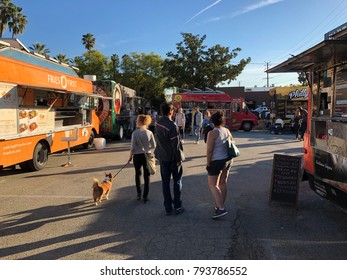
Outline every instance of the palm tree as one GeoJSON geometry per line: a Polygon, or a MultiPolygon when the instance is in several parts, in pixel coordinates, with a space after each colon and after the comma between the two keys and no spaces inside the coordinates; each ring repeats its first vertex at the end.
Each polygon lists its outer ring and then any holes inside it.
{"type": "Polygon", "coordinates": [[[94,46],[95,44],[95,39],[91,33],[88,33],[82,36],[82,43],[89,52],[94,46]]]}
{"type": "Polygon", "coordinates": [[[69,64],[71,60],[67,58],[65,54],[58,53],[54,58],[60,62],[60,63],[64,63],[69,64]]]}
{"type": "Polygon", "coordinates": [[[0,38],[2,38],[2,36],[7,27],[8,23],[10,20],[13,14],[16,7],[12,2],[11,4],[11,0],[0,0],[0,38]]]}
{"type": "Polygon", "coordinates": [[[21,13],[22,9],[23,8],[17,7],[15,7],[15,8],[12,15],[12,21],[9,21],[8,24],[9,30],[12,31],[12,38],[14,38],[14,36],[18,34],[22,34],[25,29],[25,27],[27,23],[27,17],[23,14],[21,13]]]}
{"type": "Polygon", "coordinates": [[[36,43],[29,47],[30,50],[39,54],[44,55],[47,57],[50,52],[50,50],[46,48],[46,45],[44,44],[36,43]]]}

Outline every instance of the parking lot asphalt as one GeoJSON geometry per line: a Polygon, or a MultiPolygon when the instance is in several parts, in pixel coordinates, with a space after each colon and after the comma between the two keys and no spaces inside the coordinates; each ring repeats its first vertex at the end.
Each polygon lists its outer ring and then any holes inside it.
{"type": "MultiPolygon", "coordinates": [[[[131,163],[126,166],[115,179],[109,199],[96,206],[92,203],[92,188],[93,178],[104,179],[104,172],[116,173],[125,165],[129,156],[130,140],[108,141],[105,149],[99,150],[94,149],[86,150],[75,148],[71,156],[72,167],[61,167],[68,161],[65,152],[50,155],[47,167],[39,172],[22,172],[19,168],[15,170],[7,169],[0,171],[0,223],[1,227],[0,244],[0,259],[35,259],[54,260],[59,259],[82,260],[156,260],[182,259],[195,260],[212,260],[238,258],[253,259],[270,259],[283,257],[257,250],[244,255],[236,252],[236,248],[245,250],[244,239],[240,239],[240,226],[242,217],[239,210],[245,211],[253,206],[247,203],[256,196],[260,211],[269,211],[276,216],[268,203],[268,194],[271,175],[273,153],[281,153],[292,155],[301,155],[302,142],[295,141],[293,135],[270,135],[258,130],[250,133],[233,132],[242,155],[234,161],[229,180],[229,192],[226,203],[229,214],[219,220],[211,219],[214,204],[207,184],[206,161],[205,157],[206,143],[195,144],[193,137],[187,137],[184,146],[187,159],[183,164],[184,172],[183,178],[182,201],[186,211],[179,215],[166,216],[164,210],[159,166],[156,174],[151,177],[149,203],[136,200],[136,191],[134,183],[134,169],[131,163]]],[[[315,194],[304,190],[302,196],[305,201],[321,201],[315,194]]],[[[289,211],[283,208],[280,213],[289,211]]],[[[264,225],[272,222],[267,220],[264,225]]]]}

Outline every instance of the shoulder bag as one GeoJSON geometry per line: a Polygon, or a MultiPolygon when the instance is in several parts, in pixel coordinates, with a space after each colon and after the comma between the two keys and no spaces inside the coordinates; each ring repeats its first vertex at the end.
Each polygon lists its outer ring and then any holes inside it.
{"type": "Polygon", "coordinates": [[[228,136],[225,143],[227,151],[228,157],[227,159],[229,160],[236,157],[240,156],[240,154],[239,150],[235,144],[235,141],[231,140],[231,138],[229,133],[228,131],[228,136]]]}

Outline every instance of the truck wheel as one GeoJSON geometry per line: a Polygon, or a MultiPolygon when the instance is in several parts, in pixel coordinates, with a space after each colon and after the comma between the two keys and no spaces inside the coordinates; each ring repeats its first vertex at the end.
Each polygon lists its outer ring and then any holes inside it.
{"type": "Polygon", "coordinates": [[[35,147],[32,160],[28,161],[27,165],[29,169],[33,171],[37,171],[43,169],[46,165],[48,161],[48,152],[49,150],[46,144],[39,142],[35,147]]]}
{"type": "Polygon", "coordinates": [[[93,144],[95,136],[94,132],[91,130],[90,135],[88,142],[83,144],[83,148],[85,149],[89,149],[93,147],[93,144]]]}
{"type": "Polygon", "coordinates": [[[252,124],[249,122],[243,122],[242,125],[242,129],[246,132],[247,132],[251,131],[252,127],[252,124]]]}

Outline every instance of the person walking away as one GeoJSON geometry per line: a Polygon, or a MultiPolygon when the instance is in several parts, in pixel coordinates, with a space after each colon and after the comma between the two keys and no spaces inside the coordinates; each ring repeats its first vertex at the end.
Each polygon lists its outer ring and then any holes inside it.
{"type": "Polygon", "coordinates": [[[204,141],[206,144],[207,138],[207,134],[213,129],[213,125],[211,119],[211,114],[209,110],[206,110],[204,116],[205,114],[204,120],[203,118],[202,126],[204,137],[204,141]]]}
{"type": "Polygon", "coordinates": [[[162,183],[162,189],[164,200],[164,204],[166,215],[170,215],[174,212],[176,215],[182,213],[184,210],[181,199],[182,179],[183,171],[182,162],[183,158],[182,157],[183,149],[180,141],[178,127],[172,119],[174,111],[173,105],[166,102],[161,105],[161,110],[162,118],[157,122],[155,135],[157,146],[155,150],[156,158],[159,160],[162,183]],[[173,199],[171,192],[170,185],[171,175],[173,179],[173,199]]]}
{"type": "Polygon", "coordinates": [[[228,139],[232,140],[233,138],[229,130],[224,127],[224,115],[223,111],[217,111],[210,117],[214,126],[214,129],[208,133],[207,140],[207,164],[206,169],[208,173],[208,184],[215,203],[215,208],[212,217],[214,219],[224,216],[228,213],[224,206],[227,195],[227,181],[232,163],[232,159],[228,161],[228,155],[226,146],[226,142],[228,139]]]}
{"type": "Polygon", "coordinates": [[[185,130],[186,118],[184,113],[183,112],[182,108],[179,108],[177,114],[176,112],[175,121],[176,125],[178,126],[181,137],[181,142],[184,143],[185,134],[185,130]]]}
{"type": "Polygon", "coordinates": [[[195,106],[197,107],[194,107],[194,114],[192,118],[193,122],[193,128],[194,134],[196,138],[196,144],[199,144],[201,128],[202,128],[202,113],[199,111],[199,107],[195,106]]]}
{"type": "Polygon", "coordinates": [[[300,115],[300,111],[301,110],[297,109],[294,116],[294,121],[293,130],[295,134],[296,139],[299,140],[299,134],[300,126],[301,120],[300,122],[301,117],[300,115]]]}
{"type": "Polygon", "coordinates": [[[145,204],[148,200],[148,198],[150,179],[150,174],[148,170],[146,159],[144,152],[146,152],[149,156],[151,153],[151,149],[156,149],[156,142],[153,133],[148,129],[148,125],[152,122],[151,116],[142,114],[137,116],[136,123],[137,129],[132,134],[131,140],[130,155],[128,162],[129,164],[133,160],[135,171],[135,181],[137,193],[137,199],[141,200],[142,191],[141,188],[141,182],[140,178],[143,170],[144,187],[143,194],[143,201],[145,204]]]}
{"type": "Polygon", "coordinates": [[[299,139],[300,141],[304,139],[304,135],[306,131],[307,126],[307,122],[308,112],[307,110],[301,107],[296,108],[300,111],[300,117],[301,115],[300,123],[301,121],[299,132],[299,139]]]}

